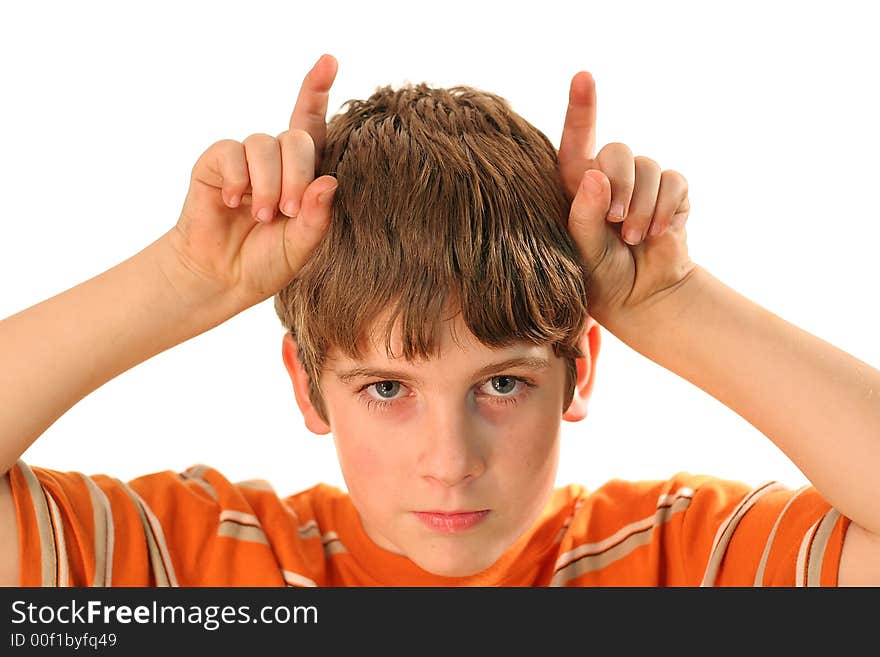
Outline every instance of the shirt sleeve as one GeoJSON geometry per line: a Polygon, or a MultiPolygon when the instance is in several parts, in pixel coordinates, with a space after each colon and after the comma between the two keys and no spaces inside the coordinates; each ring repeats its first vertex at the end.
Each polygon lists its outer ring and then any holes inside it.
{"type": "MultiPolygon", "coordinates": [[[[19,534],[20,586],[285,586],[284,570],[277,560],[271,537],[296,537],[294,517],[274,492],[229,482],[223,475],[208,466],[196,465],[179,474],[171,470],[144,475],[126,483],[104,474],[87,476],[78,472],[65,472],[29,466],[20,459],[9,472],[19,534]],[[265,530],[268,522],[271,536],[265,530]]],[[[288,552],[298,546],[285,546],[288,552]]]]}
{"type": "Polygon", "coordinates": [[[768,482],[754,487],[741,482],[681,472],[666,480],[633,482],[613,479],[583,499],[575,512],[563,542],[551,585],[577,586],[836,586],[841,552],[850,520],[833,508],[812,485],[792,490],[778,482],[768,482]]]}
{"type": "MultiPolygon", "coordinates": [[[[812,485],[793,490],[777,482],[768,482],[747,491],[732,508],[726,511],[712,538],[712,546],[699,584],[705,586],[837,586],[841,552],[850,520],[829,504],[812,485]]],[[[702,503],[710,508],[716,490],[726,486],[725,482],[716,479],[704,489],[702,503]]],[[[699,522],[699,515],[695,515],[689,522],[699,522]]]]}
{"type": "Polygon", "coordinates": [[[769,481],[753,487],[738,481],[679,473],[673,480],[671,488],[692,490],[689,502],[681,514],[681,531],[670,535],[679,543],[666,546],[670,560],[679,560],[682,565],[678,570],[685,575],[684,585],[713,586],[836,586],[839,562],[846,530],[850,521],[830,505],[812,485],[793,490],[779,482],[769,481]]]}

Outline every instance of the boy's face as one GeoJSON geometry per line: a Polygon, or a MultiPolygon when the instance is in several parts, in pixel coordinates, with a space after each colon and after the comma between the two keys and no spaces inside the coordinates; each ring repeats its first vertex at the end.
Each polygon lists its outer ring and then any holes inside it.
{"type": "MultiPolygon", "coordinates": [[[[362,362],[333,353],[321,375],[320,384],[329,421],[324,429],[332,431],[344,480],[367,535],[381,548],[406,556],[428,572],[448,576],[472,575],[489,567],[536,522],[552,491],[556,476],[565,379],[565,361],[553,355],[552,348],[524,343],[496,350],[480,344],[457,315],[442,327],[439,358],[408,363],[402,357],[389,359],[377,339],[362,362]],[[452,337],[453,324],[459,344],[452,337]]],[[[400,341],[392,334],[393,353],[401,353],[400,341]]],[[[316,430],[313,412],[310,427],[316,430]]]]}

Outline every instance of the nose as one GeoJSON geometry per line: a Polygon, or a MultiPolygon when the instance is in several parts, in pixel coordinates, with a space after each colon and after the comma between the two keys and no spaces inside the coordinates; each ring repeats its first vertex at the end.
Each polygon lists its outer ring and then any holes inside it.
{"type": "Polygon", "coordinates": [[[436,409],[420,429],[419,442],[420,446],[417,463],[418,469],[422,477],[450,488],[465,481],[476,479],[484,472],[486,467],[484,442],[480,438],[478,429],[470,419],[444,406],[436,409]]]}

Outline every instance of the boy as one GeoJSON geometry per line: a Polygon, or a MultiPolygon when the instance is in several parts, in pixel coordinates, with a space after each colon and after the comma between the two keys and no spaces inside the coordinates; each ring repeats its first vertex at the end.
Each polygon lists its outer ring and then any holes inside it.
{"type": "Polygon", "coordinates": [[[594,158],[595,96],[590,76],[574,76],[560,152],[498,97],[468,88],[381,90],[325,124],[328,92],[337,71],[335,59],[323,55],[306,77],[287,132],[213,144],[197,162],[178,225],[137,255],[92,280],[1,322],[0,493],[0,578],[5,584],[122,586],[525,585],[835,585],[880,583],[880,508],[875,503],[874,469],[880,461],[880,372],[742,298],[688,258],[684,226],[690,209],[683,177],[612,143],[594,158]],[[283,355],[306,426],[316,434],[332,433],[349,493],[321,484],[283,500],[259,481],[233,484],[207,465],[146,475],[126,484],[110,477],[32,468],[18,458],[32,442],[76,401],[131,366],[205,331],[272,295],[284,327],[283,355]],[[591,494],[575,485],[554,490],[560,419],[583,420],[595,377],[601,325],[636,350],[715,396],[771,438],[815,484],[792,492],[773,482],[756,488],[684,472],[659,482],[610,482],[591,494]]]}

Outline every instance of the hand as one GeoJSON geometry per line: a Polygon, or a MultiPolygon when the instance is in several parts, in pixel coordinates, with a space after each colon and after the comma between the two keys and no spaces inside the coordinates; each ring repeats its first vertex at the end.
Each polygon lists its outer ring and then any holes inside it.
{"type": "Polygon", "coordinates": [[[615,332],[610,326],[624,315],[651,307],[686,281],[696,266],[688,256],[685,225],[690,210],[687,183],[681,174],[671,170],[662,171],[656,162],[645,157],[635,157],[625,144],[611,143],[605,146],[594,160],[596,113],[595,83],[588,72],[579,72],[572,79],[568,106],[558,156],[558,167],[566,195],[571,202],[568,229],[578,247],[588,278],[588,310],[595,320],[615,332]],[[622,209],[614,214],[615,205],[622,209]]]}
{"type": "MultiPolygon", "coordinates": [[[[287,130],[275,137],[260,133],[251,135],[242,143],[229,139],[216,142],[201,155],[192,171],[190,187],[177,226],[166,235],[171,242],[174,266],[175,287],[186,289],[188,297],[233,294],[240,296],[243,309],[268,298],[290,283],[324,235],[330,222],[335,178],[326,175],[314,180],[326,137],[326,118],[329,90],[335,78],[338,64],[332,55],[323,55],[305,76],[287,130]]],[[[200,298],[185,300],[198,305],[200,298]]]]}

